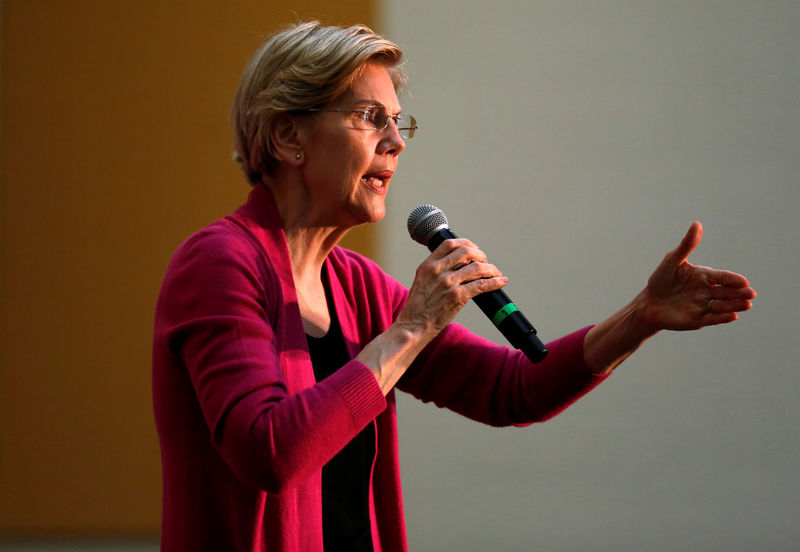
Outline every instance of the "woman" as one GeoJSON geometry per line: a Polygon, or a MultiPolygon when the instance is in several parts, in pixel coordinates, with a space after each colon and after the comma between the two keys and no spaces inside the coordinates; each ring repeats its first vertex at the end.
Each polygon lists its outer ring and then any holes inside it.
{"type": "Polygon", "coordinates": [[[237,156],[253,188],[246,203],[234,213],[192,236],[178,249],[168,268],[157,306],[154,345],[154,402],[162,452],[164,487],[162,550],[379,550],[406,551],[398,463],[394,387],[490,425],[521,425],[548,419],[593,388],[648,338],[661,329],[692,329],[734,321],[756,296],[744,276],[690,265],[686,259],[701,239],[701,225],[694,223],[679,246],[665,257],[642,292],[611,318],[548,344],[549,356],[534,366],[519,352],[489,343],[450,321],[474,295],[503,287],[507,281],[474,243],[464,239],[446,240],[420,265],[408,290],[361,256],[336,245],[349,228],[383,218],[386,194],[405,142],[415,131],[414,119],[402,114],[396,91],[403,81],[400,49],[363,26],[326,29],[315,22],[293,26],[272,37],[257,52],[242,77],[232,111],[237,156]]]}

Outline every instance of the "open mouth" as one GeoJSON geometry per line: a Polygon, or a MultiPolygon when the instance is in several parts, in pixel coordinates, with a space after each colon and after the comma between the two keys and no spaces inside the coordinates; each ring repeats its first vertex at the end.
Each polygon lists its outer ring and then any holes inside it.
{"type": "Polygon", "coordinates": [[[362,176],[362,181],[372,187],[377,188],[382,188],[385,184],[384,180],[378,177],[369,175],[364,175],[366,176],[362,176]]]}
{"type": "Polygon", "coordinates": [[[376,190],[384,189],[392,175],[392,171],[379,171],[381,172],[367,174],[361,177],[361,180],[366,184],[376,190]]]}

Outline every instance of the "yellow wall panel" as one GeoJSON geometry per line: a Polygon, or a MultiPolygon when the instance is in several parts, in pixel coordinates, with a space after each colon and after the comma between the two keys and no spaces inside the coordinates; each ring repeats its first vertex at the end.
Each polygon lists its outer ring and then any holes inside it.
{"type": "MultiPolygon", "coordinates": [[[[72,0],[3,2],[3,156],[0,221],[0,535],[151,534],[157,532],[160,515],[160,465],[150,397],[150,355],[153,308],[163,271],[173,250],[190,233],[243,203],[248,187],[232,159],[228,111],[238,78],[248,59],[267,33],[280,24],[314,18],[333,24],[372,23],[374,9],[370,1],[328,2],[198,1],[188,2],[72,0]]],[[[371,255],[372,233],[362,230],[349,244],[371,255]]]]}

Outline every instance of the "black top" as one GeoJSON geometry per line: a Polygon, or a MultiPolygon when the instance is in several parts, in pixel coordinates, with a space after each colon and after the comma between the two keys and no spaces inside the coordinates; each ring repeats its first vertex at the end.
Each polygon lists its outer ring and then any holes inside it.
{"type": "MultiPolygon", "coordinates": [[[[323,467],[322,474],[323,539],[325,552],[372,552],[371,527],[369,515],[369,482],[375,451],[375,431],[374,422],[369,424],[323,467]]],[[[326,335],[320,338],[307,336],[311,359],[316,380],[320,381],[351,360],[348,353],[329,289],[328,282],[323,278],[331,317],[331,325],[326,335]]]]}

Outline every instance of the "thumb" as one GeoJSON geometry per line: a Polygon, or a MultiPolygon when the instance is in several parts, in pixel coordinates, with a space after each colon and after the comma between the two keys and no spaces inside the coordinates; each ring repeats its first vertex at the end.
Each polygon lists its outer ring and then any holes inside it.
{"type": "Polygon", "coordinates": [[[676,264],[680,264],[686,261],[695,248],[698,246],[701,241],[703,232],[703,228],[701,222],[695,221],[690,227],[677,248],[670,253],[670,256],[676,264]]]}

